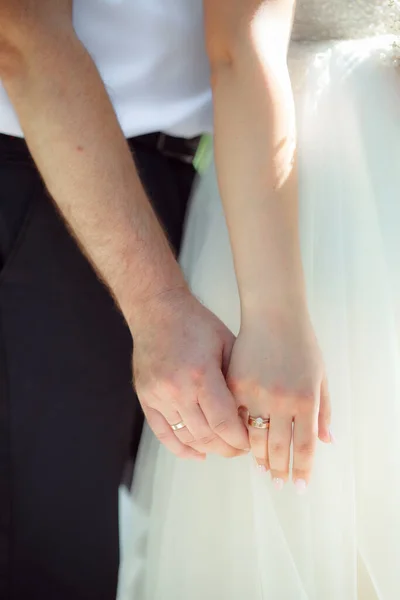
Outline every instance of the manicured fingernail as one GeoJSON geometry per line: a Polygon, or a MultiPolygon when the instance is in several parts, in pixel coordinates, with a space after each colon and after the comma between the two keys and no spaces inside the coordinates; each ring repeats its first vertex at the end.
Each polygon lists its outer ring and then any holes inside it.
{"type": "Polygon", "coordinates": [[[330,440],[332,444],[336,444],[337,443],[337,439],[332,430],[332,428],[329,428],[329,430],[330,440]]]}
{"type": "Polygon", "coordinates": [[[303,495],[306,493],[307,489],[307,483],[305,480],[301,479],[297,479],[295,482],[295,484],[296,490],[298,495],[303,495]]]}
{"type": "Polygon", "coordinates": [[[267,472],[267,470],[265,466],[265,465],[258,464],[258,467],[257,467],[260,472],[265,473],[267,472]]]}
{"type": "Polygon", "coordinates": [[[284,480],[280,478],[274,478],[273,480],[273,484],[276,490],[280,491],[283,489],[284,485],[284,480]]]}

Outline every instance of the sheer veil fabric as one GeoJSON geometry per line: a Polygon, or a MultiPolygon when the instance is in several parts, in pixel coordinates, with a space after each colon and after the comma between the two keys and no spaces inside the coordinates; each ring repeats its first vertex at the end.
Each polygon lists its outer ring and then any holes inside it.
{"type": "MultiPolygon", "coordinates": [[[[326,364],[333,406],[333,425],[338,441],[334,447],[318,446],[314,477],[307,495],[298,498],[290,484],[280,494],[273,489],[269,476],[258,472],[250,456],[229,461],[210,456],[204,465],[177,460],[158,444],[149,430],[145,429],[132,495],[121,497],[124,542],[119,600],[393,600],[400,595],[400,129],[400,68],[396,66],[396,48],[390,35],[393,9],[382,12],[382,1],[354,2],[351,15],[348,1],[336,0],[329,2],[307,0],[300,4],[289,61],[296,103],[299,143],[300,187],[300,231],[310,310],[326,364]],[[354,34],[357,11],[361,30],[361,36],[354,34]],[[323,38],[332,31],[333,42],[323,38]]],[[[181,262],[194,293],[236,333],[240,325],[239,301],[226,225],[218,191],[213,163],[196,187],[187,226],[181,262]]]]}

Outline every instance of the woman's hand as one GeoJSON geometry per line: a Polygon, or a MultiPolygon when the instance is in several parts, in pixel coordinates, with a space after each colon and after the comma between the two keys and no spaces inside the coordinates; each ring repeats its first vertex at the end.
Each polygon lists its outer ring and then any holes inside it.
{"type": "Polygon", "coordinates": [[[269,430],[249,426],[251,447],[261,470],[270,470],[275,486],[280,490],[289,477],[291,444],[293,439],[293,480],[299,493],[305,492],[310,478],[317,439],[330,444],[333,440],[330,431],[331,410],[322,357],[307,311],[282,309],[271,316],[257,311],[243,317],[241,330],[233,349],[228,375],[228,385],[236,400],[238,407],[246,407],[249,416],[270,419],[269,430]]]}

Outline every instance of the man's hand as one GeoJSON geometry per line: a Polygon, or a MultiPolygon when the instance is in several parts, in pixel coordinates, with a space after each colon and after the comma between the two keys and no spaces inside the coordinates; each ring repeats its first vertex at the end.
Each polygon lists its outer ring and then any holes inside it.
{"type": "Polygon", "coordinates": [[[230,352],[233,340],[227,329],[188,293],[165,292],[172,289],[186,289],[182,274],[143,190],[131,155],[98,72],[90,56],[76,36],[72,24],[71,0],[0,0],[0,76],[16,111],[33,157],[50,193],[83,249],[113,294],[131,328],[135,342],[135,365],[139,395],[151,426],[168,447],[180,456],[197,455],[210,451],[233,457],[248,445],[247,434],[237,415],[234,401],[227,388],[221,369],[230,352]],[[175,435],[169,425],[185,420],[186,427],[175,435]]]}
{"type": "Polygon", "coordinates": [[[171,451],[179,457],[203,459],[206,453],[215,453],[227,457],[237,456],[250,446],[247,431],[238,415],[235,401],[227,387],[224,376],[235,338],[222,322],[203,306],[185,289],[178,289],[161,295],[146,303],[140,312],[136,311],[134,330],[134,373],[137,392],[148,422],[158,439],[171,451]],[[186,426],[175,433],[170,426],[182,422],[186,426]]]}

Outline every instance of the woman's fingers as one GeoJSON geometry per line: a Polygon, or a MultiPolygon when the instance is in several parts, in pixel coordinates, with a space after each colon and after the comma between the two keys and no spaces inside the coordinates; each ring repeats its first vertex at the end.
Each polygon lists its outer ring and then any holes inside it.
{"type": "Polygon", "coordinates": [[[274,484],[277,489],[282,489],[284,484],[288,480],[290,465],[290,451],[292,439],[292,416],[287,416],[283,417],[272,414],[270,424],[268,448],[269,459],[271,474],[274,484]]]}
{"type": "Polygon", "coordinates": [[[243,365],[237,358],[247,359],[248,346],[244,345],[243,354],[233,355],[234,362],[230,369],[228,383],[243,419],[248,428],[251,450],[258,464],[264,470],[269,470],[275,487],[279,490],[292,478],[299,494],[306,492],[311,477],[318,438],[325,442],[332,442],[333,438],[330,430],[331,410],[328,388],[323,369],[318,372],[318,361],[311,360],[304,365],[295,363],[294,373],[276,378],[278,383],[271,384],[271,375],[265,376],[265,371],[261,371],[261,376],[251,376],[254,366],[249,362],[244,376],[243,365]],[[241,414],[243,406],[247,415],[241,414]],[[268,428],[264,427],[268,419],[268,428]]]}
{"type": "Polygon", "coordinates": [[[298,493],[304,493],[310,480],[318,435],[330,436],[326,439],[331,442],[330,423],[330,402],[327,393],[322,398],[303,395],[274,398],[273,394],[265,395],[262,402],[250,402],[249,413],[252,418],[248,426],[251,449],[258,464],[264,470],[269,470],[275,487],[280,491],[290,478],[291,458],[292,454],[292,477],[298,493]],[[263,429],[252,426],[251,422],[259,417],[270,420],[268,429],[263,429]],[[293,454],[291,451],[293,444],[293,454]]]}
{"type": "Polygon", "coordinates": [[[260,429],[255,427],[249,426],[249,435],[251,450],[261,471],[268,472],[270,467],[269,465],[268,448],[268,429],[260,429]]]}
{"type": "Polygon", "coordinates": [[[249,402],[249,396],[241,396],[242,402],[240,402],[240,394],[236,394],[236,400],[238,407],[238,415],[248,432],[248,437],[250,449],[261,472],[265,473],[269,470],[268,443],[269,415],[261,415],[257,413],[257,409],[253,410],[248,406],[254,406],[256,402],[249,402]],[[260,417],[264,422],[261,427],[257,427],[254,421],[260,417]]]}
{"type": "Polygon", "coordinates": [[[324,378],[321,387],[320,409],[319,413],[318,426],[318,436],[321,441],[325,443],[334,443],[335,441],[331,428],[331,406],[328,385],[326,378],[324,378]]]}
{"type": "Polygon", "coordinates": [[[295,417],[293,432],[293,469],[292,478],[299,494],[305,493],[310,479],[318,436],[318,411],[313,409],[313,405],[310,403],[310,409],[295,417]]]}

